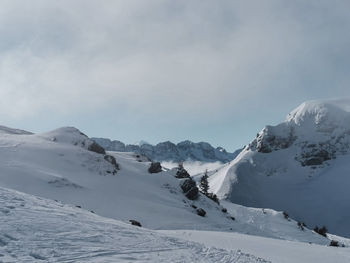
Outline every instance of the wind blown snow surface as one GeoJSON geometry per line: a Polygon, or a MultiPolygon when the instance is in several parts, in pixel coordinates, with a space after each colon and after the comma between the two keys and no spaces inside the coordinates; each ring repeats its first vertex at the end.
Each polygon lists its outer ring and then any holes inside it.
{"type": "Polygon", "coordinates": [[[101,217],[84,210],[57,202],[32,196],[14,191],[0,188],[0,262],[114,262],[228,262],[246,263],[269,262],[250,254],[244,253],[239,250],[227,250],[204,246],[198,243],[186,241],[148,230],[128,225],[118,221],[101,217]]]}
{"type": "Polygon", "coordinates": [[[325,225],[331,233],[341,235],[350,236],[350,211],[348,207],[350,200],[349,190],[350,180],[350,98],[340,100],[318,101],[305,102],[288,115],[286,121],[276,126],[266,126],[229,166],[224,166],[210,177],[211,188],[217,193],[219,197],[246,206],[271,208],[286,212],[293,218],[308,225],[312,228],[316,225],[320,226],[325,225]]]}

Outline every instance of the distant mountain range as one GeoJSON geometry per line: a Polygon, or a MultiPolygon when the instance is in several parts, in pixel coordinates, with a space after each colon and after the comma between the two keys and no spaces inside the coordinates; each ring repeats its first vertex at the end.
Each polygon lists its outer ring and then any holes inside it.
{"type": "Polygon", "coordinates": [[[206,142],[195,143],[188,140],[175,144],[169,141],[159,143],[155,145],[148,144],[147,142],[141,141],[141,143],[135,144],[124,144],[123,142],[116,140],[113,141],[105,138],[91,138],[108,151],[127,152],[132,152],[144,154],[154,161],[171,161],[178,162],[191,160],[191,161],[214,162],[219,162],[226,163],[231,161],[242,151],[240,149],[232,153],[226,151],[224,148],[220,147],[215,148],[206,142]]]}

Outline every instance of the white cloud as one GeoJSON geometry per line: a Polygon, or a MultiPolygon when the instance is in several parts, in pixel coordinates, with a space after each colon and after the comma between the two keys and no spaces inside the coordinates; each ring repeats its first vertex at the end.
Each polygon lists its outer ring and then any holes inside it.
{"type": "Polygon", "coordinates": [[[322,1],[310,1],[309,5],[301,1],[286,2],[282,1],[128,1],[35,1],[27,2],[10,0],[0,2],[0,84],[0,117],[25,118],[43,111],[49,111],[62,113],[94,111],[106,105],[112,105],[116,108],[148,114],[181,115],[190,111],[194,117],[209,114],[214,117],[225,112],[233,112],[241,105],[270,99],[272,94],[283,101],[283,96],[295,93],[301,96],[307,93],[305,85],[313,84],[308,89],[316,93],[319,83],[331,82],[337,75],[338,91],[345,92],[348,83],[347,75],[336,66],[343,68],[349,65],[339,65],[341,56],[347,53],[349,40],[347,35],[350,19],[346,11],[349,4],[345,1],[336,1],[335,4],[322,1]]]}

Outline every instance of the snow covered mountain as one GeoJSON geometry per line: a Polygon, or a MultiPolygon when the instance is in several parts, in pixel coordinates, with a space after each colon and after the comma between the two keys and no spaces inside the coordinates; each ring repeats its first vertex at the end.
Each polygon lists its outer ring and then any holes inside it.
{"type": "Polygon", "coordinates": [[[0,133],[0,187],[4,187],[70,204],[78,205],[87,210],[92,210],[97,214],[127,222],[131,219],[135,219],[141,222],[144,227],[155,229],[187,229],[237,231],[248,234],[323,244],[330,242],[309,230],[301,231],[298,227],[296,222],[285,220],[281,212],[274,211],[263,214],[264,218],[263,223],[267,220],[274,221],[283,226],[280,231],[270,231],[273,226],[253,223],[249,218],[262,216],[261,210],[247,209],[245,213],[250,216],[240,216],[242,208],[238,207],[227,213],[222,211],[223,207],[211,200],[200,194],[197,200],[188,200],[179,186],[183,179],[175,178],[176,169],[155,173],[149,173],[150,162],[134,153],[112,152],[97,152],[89,150],[93,144],[91,140],[77,129],[68,127],[41,134],[22,134],[0,133]],[[197,208],[203,208],[206,212],[205,218],[197,214],[197,208]],[[117,163],[117,167],[106,156],[113,156],[117,163]]]}
{"type": "Polygon", "coordinates": [[[343,99],[339,100],[317,101],[305,102],[288,115],[286,121],[276,126],[267,126],[249,143],[235,160],[212,174],[210,178],[210,185],[219,197],[242,205],[254,207],[263,207],[286,211],[290,216],[312,227],[324,225],[333,233],[350,236],[350,211],[348,207],[350,200],[349,190],[350,186],[350,99],[343,99]]]}
{"type": "Polygon", "coordinates": [[[188,179],[179,179],[175,177],[177,169],[155,173],[149,173],[150,162],[138,154],[127,152],[107,152],[79,130],[71,127],[65,127],[48,133],[34,134],[27,132],[15,132],[9,128],[0,128],[0,225],[0,262],[63,262],[129,262],[136,259],[145,262],[247,262],[292,262],[293,258],[282,254],[299,252],[302,257],[301,262],[319,262],[318,258],[331,258],[340,263],[350,257],[350,250],[345,247],[341,255],[337,255],[335,248],[329,249],[330,239],[338,240],[347,245],[349,241],[336,236],[324,237],[299,224],[291,218],[287,218],[280,212],[269,209],[249,208],[224,201],[220,205],[200,193],[194,200],[187,198],[181,185],[188,179]],[[225,236],[225,240],[232,240],[231,247],[225,247],[221,241],[220,236],[225,236]],[[138,220],[142,225],[142,229],[130,225],[129,220],[138,220]],[[276,247],[282,248],[283,253],[275,253],[276,247]],[[296,243],[290,248],[290,240],[296,243]],[[257,249],[264,244],[264,250],[257,249]],[[248,241],[240,244],[241,239],[248,241]],[[198,213],[201,208],[205,213],[198,213]]]}
{"type": "Polygon", "coordinates": [[[127,152],[133,152],[141,154],[144,154],[154,161],[170,161],[175,162],[186,161],[217,162],[225,163],[231,161],[238,155],[241,150],[238,150],[233,153],[227,152],[224,148],[220,147],[215,148],[208,143],[204,142],[195,143],[187,140],[176,144],[169,141],[159,143],[156,145],[152,145],[144,141],[141,141],[135,144],[126,145],[118,140],[111,141],[110,139],[100,138],[91,138],[108,151],[127,152]]]}

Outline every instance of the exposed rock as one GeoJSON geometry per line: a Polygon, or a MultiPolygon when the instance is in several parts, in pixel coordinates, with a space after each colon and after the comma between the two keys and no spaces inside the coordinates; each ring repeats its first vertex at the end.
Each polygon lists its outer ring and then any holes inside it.
{"type": "Polygon", "coordinates": [[[199,207],[196,211],[198,215],[204,217],[206,215],[206,211],[204,209],[200,208],[199,207]]]}
{"type": "Polygon", "coordinates": [[[135,220],[129,220],[129,221],[131,224],[132,225],[140,227],[142,227],[141,223],[135,220]]]}
{"type": "Polygon", "coordinates": [[[93,143],[90,146],[89,144],[88,150],[91,151],[101,154],[105,154],[105,152],[106,154],[105,149],[95,142],[91,142],[93,143]]]}
{"type": "Polygon", "coordinates": [[[119,170],[119,165],[116,161],[115,157],[110,155],[105,155],[104,158],[107,162],[111,163],[115,168],[117,170],[119,170]]]}
{"type": "Polygon", "coordinates": [[[151,173],[157,173],[162,172],[162,167],[160,163],[158,162],[152,162],[151,165],[148,170],[150,174],[151,173]]]}
{"type": "Polygon", "coordinates": [[[188,171],[184,169],[183,165],[180,164],[177,170],[176,175],[175,177],[178,178],[189,178],[190,176],[191,175],[187,172],[188,171]]]}
{"type": "Polygon", "coordinates": [[[317,157],[315,158],[311,158],[306,160],[301,164],[304,166],[308,166],[321,165],[323,163],[324,159],[323,158],[319,158],[317,157]]]}
{"type": "Polygon", "coordinates": [[[220,204],[220,202],[216,194],[212,193],[208,193],[204,195],[218,204],[220,204]]]}
{"type": "Polygon", "coordinates": [[[329,246],[338,247],[345,247],[345,245],[344,244],[339,242],[340,241],[333,240],[332,239],[329,245],[329,246]]]}
{"type": "Polygon", "coordinates": [[[335,158],[334,152],[329,145],[326,144],[321,146],[313,144],[308,144],[310,145],[303,146],[304,151],[301,155],[300,161],[303,166],[309,166],[320,165],[324,162],[331,159],[335,158]],[[325,149],[323,148],[327,148],[327,150],[325,149]]]}
{"type": "Polygon", "coordinates": [[[182,189],[186,197],[191,200],[194,200],[198,198],[198,193],[199,191],[197,186],[196,185],[195,181],[191,178],[188,178],[184,180],[180,183],[181,190],[182,189]]]}
{"type": "Polygon", "coordinates": [[[252,143],[251,147],[256,148],[257,151],[263,153],[270,153],[270,152],[288,148],[290,146],[291,146],[296,139],[296,137],[294,134],[294,128],[290,126],[275,126],[277,127],[270,126],[266,126],[262,131],[252,143]],[[279,135],[281,130],[283,130],[283,136],[279,135]]]}
{"type": "Polygon", "coordinates": [[[192,178],[190,178],[183,180],[180,184],[180,186],[184,193],[188,192],[191,188],[196,187],[196,183],[195,182],[192,178]]]}
{"type": "Polygon", "coordinates": [[[192,187],[189,191],[185,193],[185,196],[190,200],[194,200],[198,198],[198,193],[199,191],[197,187],[192,187]]]}

